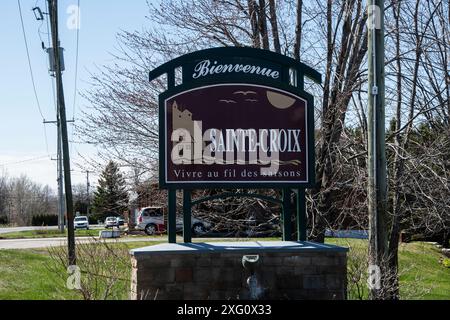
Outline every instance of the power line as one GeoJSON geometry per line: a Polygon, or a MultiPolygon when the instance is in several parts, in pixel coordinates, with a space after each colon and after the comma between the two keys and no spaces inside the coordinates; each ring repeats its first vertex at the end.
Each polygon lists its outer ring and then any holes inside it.
{"type": "Polygon", "coordinates": [[[33,87],[33,89],[36,101],[37,107],[42,118],[44,120],[45,118],[42,111],[37,93],[33,71],[30,57],[28,44],[26,34],[23,17],[22,10],[20,2],[20,0],[17,0],[18,7],[21,21],[22,31],[26,50],[30,74],[33,87]]]}
{"type": "MultiPolygon", "coordinates": [[[[28,63],[30,75],[33,87],[34,94],[38,110],[43,120],[45,119],[45,118],[42,111],[35,83],[34,75],[32,67],[31,61],[26,33],[24,23],[22,10],[20,2],[20,0],[17,0],[18,7],[20,16],[22,31],[25,45],[28,63]]],[[[49,154],[48,141],[45,125],[44,126],[44,135],[45,143],[47,154],[49,154]]]]}
{"type": "Polygon", "coordinates": [[[47,156],[42,156],[19,161],[6,163],[2,164],[0,164],[0,166],[4,167],[9,166],[26,163],[30,162],[34,162],[36,161],[45,159],[49,157],[49,155],[45,155],[47,156]]]}

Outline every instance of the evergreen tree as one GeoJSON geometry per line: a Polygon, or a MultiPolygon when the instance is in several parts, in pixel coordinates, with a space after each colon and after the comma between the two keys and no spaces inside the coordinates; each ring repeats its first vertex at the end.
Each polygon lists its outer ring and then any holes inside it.
{"type": "Polygon", "coordinates": [[[120,215],[127,209],[128,203],[128,195],[126,189],[126,182],[118,166],[114,161],[110,161],[100,176],[97,189],[94,194],[93,207],[97,219],[104,219],[108,216],[115,216],[120,215]]]}

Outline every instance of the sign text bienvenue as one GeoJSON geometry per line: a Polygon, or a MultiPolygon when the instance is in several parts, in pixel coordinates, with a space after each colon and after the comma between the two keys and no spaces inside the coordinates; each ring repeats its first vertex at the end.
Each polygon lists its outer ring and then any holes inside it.
{"type": "Polygon", "coordinates": [[[197,79],[211,75],[220,74],[240,73],[256,75],[264,76],[269,78],[276,79],[280,79],[280,72],[267,67],[260,66],[247,64],[236,64],[232,63],[224,64],[220,64],[216,61],[212,62],[209,60],[203,60],[195,66],[193,76],[192,74],[193,79],[197,79]]]}

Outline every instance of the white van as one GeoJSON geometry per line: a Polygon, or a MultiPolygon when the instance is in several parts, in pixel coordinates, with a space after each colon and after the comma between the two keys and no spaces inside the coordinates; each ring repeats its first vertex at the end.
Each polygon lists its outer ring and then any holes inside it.
{"type": "MultiPolygon", "coordinates": [[[[137,218],[136,225],[136,229],[145,231],[149,235],[160,234],[166,232],[166,221],[165,217],[167,213],[164,207],[145,207],[140,210],[137,218]]],[[[205,233],[210,227],[210,223],[192,217],[191,221],[192,231],[194,235],[200,235],[205,233]]],[[[176,223],[176,227],[177,231],[181,231],[183,228],[183,220],[181,217],[177,217],[176,223]]]]}
{"type": "Polygon", "coordinates": [[[75,230],[78,229],[84,229],[89,230],[89,222],[88,217],[84,216],[78,216],[74,218],[74,226],[75,230]]]}

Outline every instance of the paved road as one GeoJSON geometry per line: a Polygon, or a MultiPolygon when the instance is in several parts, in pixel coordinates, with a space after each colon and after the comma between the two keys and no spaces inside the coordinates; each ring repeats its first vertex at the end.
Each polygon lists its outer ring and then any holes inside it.
{"type": "MultiPolygon", "coordinates": [[[[0,240],[0,250],[11,249],[32,249],[52,247],[58,246],[62,246],[67,244],[67,238],[46,238],[44,239],[14,239],[0,240]]],[[[138,238],[109,239],[104,241],[111,242],[147,242],[151,242],[166,241],[165,237],[161,239],[157,238],[144,238],[140,237],[138,238]]],[[[85,242],[92,241],[92,239],[84,237],[85,238],[77,238],[77,243],[81,243],[85,242]]]]}
{"type": "Polygon", "coordinates": [[[12,233],[19,232],[27,231],[42,230],[56,230],[59,228],[57,227],[10,227],[6,228],[0,228],[0,234],[12,233]]]}
{"type": "MultiPolygon", "coordinates": [[[[27,231],[42,230],[56,230],[59,228],[56,226],[52,226],[50,227],[16,227],[0,228],[0,234],[12,233],[19,232],[27,231]]],[[[99,229],[103,227],[100,225],[91,225],[90,228],[93,229],[99,229]]]]}

